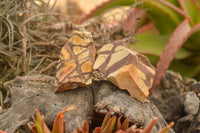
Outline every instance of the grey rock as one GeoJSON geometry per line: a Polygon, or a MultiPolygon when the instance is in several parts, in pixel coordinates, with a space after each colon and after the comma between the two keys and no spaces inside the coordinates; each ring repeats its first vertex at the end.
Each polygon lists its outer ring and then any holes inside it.
{"type": "MultiPolygon", "coordinates": [[[[62,109],[70,105],[76,105],[79,111],[73,110],[65,113],[65,117],[66,125],[67,132],[70,132],[78,127],[82,127],[84,122],[87,118],[91,118],[96,117],[96,114],[100,115],[108,112],[112,107],[114,113],[118,115],[122,115],[126,116],[131,115],[130,122],[133,123],[137,123],[143,127],[149,124],[149,123],[153,118],[158,116],[159,120],[154,128],[152,133],[155,133],[167,125],[167,124],[158,110],[154,104],[149,100],[144,103],[142,103],[135,99],[130,96],[127,91],[121,90],[112,84],[108,82],[104,81],[95,81],[92,85],[85,87],[79,88],[58,93],[54,93],[53,86],[55,78],[48,76],[27,76],[23,77],[17,77],[14,82],[11,91],[11,107],[6,111],[0,114],[0,129],[4,130],[10,133],[17,131],[18,129],[22,130],[25,126],[27,130],[23,130],[27,133],[31,132],[27,127],[28,122],[33,122],[32,117],[35,113],[35,109],[39,108],[41,114],[44,115],[45,121],[48,126],[52,126],[56,116],[62,109]],[[96,111],[94,116],[94,104],[95,106],[95,111],[96,111]]],[[[174,130],[170,129],[169,133],[174,133],[174,130]]]]}
{"type": "MultiPolygon", "coordinates": [[[[167,125],[167,124],[163,118],[159,111],[156,107],[150,100],[150,99],[143,103],[131,97],[130,96],[127,91],[121,90],[112,84],[108,82],[106,82],[102,84],[95,83],[99,85],[94,90],[94,95],[95,111],[99,113],[103,114],[107,113],[110,109],[113,109],[113,114],[120,115],[128,116],[131,115],[130,119],[130,123],[137,123],[143,127],[144,127],[149,124],[149,123],[154,117],[158,117],[159,119],[156,125],[153,129],[151,133],[156,133],[167,125]]],[[[170,133],[174,133],[174,132],[171,128],[169,132],[170,133]]]]}
{"type": "Polygon", "coordinates": [[[193,124],[196,124],[192,121],[194,121],[194,116],[192,115],[188,115],[186,116],[185,116],[178,120],[175,126],[175,131],[178,133],[192,133],[192,131],[195,125],[193,124]]]}
{"type": "Polygon", "coordinates": [[[183,107],[181,94],[182,90],[180,90],[185,88],[184,82],[179,74],[176,73],[171,71],[167,71],[161,81],[159,86],[156,89],[152,96],[151,95],[152,100],[163,115],[163,116],[168,122],[173,121],[175,122],[183,116],[183,107]]]}
{"type": "Polygon", "coordinates": [[[191,114],[192,115],[196,115],[198,113],[200,100],[199,99],[196,94],[192,91],[188,92],[186,92],[184,103],[184,112],[189,115],[191,114]]]}
{"type": "Polygon", "coordinates": [[[84,122],[88,117],[93,115],[93,96],[91,87],[79,88],[72,90],[66,91],[59,93],[54,93],[53,86],[55,78],[48,76],[27,76],[25,77],[17,77],[14,82],[13,86],[11,90],[11,107],[6,111],[0,114],[0,121],[1,125],[0,129],[12,133],[16,131],[20,126],[26,126],[27,122],[34,121],[30,118],[35,114],[35,108],[39,108],[41,114],[44,115],[45,120],[47,123],[47,125],[52,125],[58,113],[64,108],[70,105],[76,105],[79,111],[73,110],[65,113],[65,117],[66,125],[67,132],[71,132],[72,130],[77,128],[77,126],[82,127],[84,122]]]}
{"type": "Polygon", "coordinates": [[[175,126],[173,128],[175,132],[180,133],[199,133],[200,129],[200,115],[194,115],[195,114],[200,114],[199,107],[199,98],[194,94],[196,93],[192,92],[194,89],[194,85],[198,85],[195,79],[187,79],[183,80],[180,74],[171,71],[167,71],[161,81],[159,86],[156,89],[152,96],[151,95],[152,100],[163,115],[163,116],[167,122],[173,121],[175,122],[175,126]]]}

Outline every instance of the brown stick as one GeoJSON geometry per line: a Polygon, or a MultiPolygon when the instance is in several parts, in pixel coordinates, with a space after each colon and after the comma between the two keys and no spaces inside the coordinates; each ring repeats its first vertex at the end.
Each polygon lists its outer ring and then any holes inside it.
{"type": "MultiPolygon", "coordinates": [[[[26,55],[26,49],[27,47],[26,46],[27,40],[26,27],[24,23],[22,23],[19,28],[19,31],[22,36],[22,46],[23,54],[22,63],[23,61],[22,70],[22,74],[25,75],[26,73],[26,57],[27,53],[26,55]]],[[[22,2],[22,9],[25,8],[24,5],[26,3],[22,2]]],[[[28,15],[24,14],[24,18],[28,17],[26,16],[28,15]]]]}
{"type": "Polygon", "coordinates": [[[58,14],[51,13],[40,13],[42,14],[37,14],[31,17],[30,17],[23,22],[19,27],[19,31],[22,36],[23,40],[22,38],[22,43],[23,57],[23,61],[22,72],[25,76],[26,74],[26,58],[27,52],[26,54],[27,44],[27,36],[26,32],[27,34],[26,25],[27,23],[36,17],[37,17],[53,14],[53,15],[57,15],[58,14]]]}

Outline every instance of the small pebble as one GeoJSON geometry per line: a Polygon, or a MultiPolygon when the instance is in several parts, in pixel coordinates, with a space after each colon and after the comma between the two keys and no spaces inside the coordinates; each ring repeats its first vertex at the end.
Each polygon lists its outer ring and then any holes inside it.
{"type": "Polygon", "coordinates": [[[198,113],[199,107],[199,103],[200,103],[199,99],[196,94],[192,91],[188,92],[187,92],[185,96],[184,105],[184,110],[186,114],[191,115],[196,115],[198,113]]]}

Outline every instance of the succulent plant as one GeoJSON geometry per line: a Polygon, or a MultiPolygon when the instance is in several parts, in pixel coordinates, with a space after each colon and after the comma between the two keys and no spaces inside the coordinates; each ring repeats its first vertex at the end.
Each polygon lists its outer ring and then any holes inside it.
{"type": "MultiPolygon", "coordinates": [[[[169,66],[173,70],[181,73],[183,77],[193,77],[200,72],[200,46],[198,45],[199,41],[198,38],[200,33],[199,28],[200,30],[200,14],[199,7],[200,2],[196,0],[191,1],[183,0],[172,0],[168,1],[154,0],[144,0],[144,4],[142,8],[145,8],[151,20],[153,21],[156,28],[159,32],[159,37],[167,36],[165,35],[170,34],[168,41],[162,54],[157,64],[156,69],[156,73],[154,79],[154,83],[151,91],[153,92],[156,87],[159,83],[166,70],[169,66]],[[182,49],[180,50],[181,45],[182,49]],[[179,49],[179,54],[178,52],[179,49]]],[[[148,45],[148,39],[147,41],[145,45],[148,45]]],[[[153,54],[150,50],[149,53],[153,54]]],[[[145,38],[140,38],[143,39],[145,38]]]]}
{"type": "MultiPolygon", "coordinates": [[[[36,108],[36,119],[34,118],[33,117],[35,124],[31,123],[33,122],[28,123],[29,128],[30,128],[33,133],[51,133],[51,132],[48,128],[44,121],[44,116],[41,115],[38,108],[37,110],[36,108]]],[[[63,133],[67,132],[65,130],[65,125],[64,114],[69,111],[77,108],[75,107],[77,106],[72,105],[70,106],[69,106],[65,108],[60,112],[58,114],[54,122],[53,129],[52,128],[52,133],[63,133]]]]}
{"type": "MultiPolygon", "coordinates": [[[[150,133],[152,129],[155,125],[158,119],[159,118],[155,118],[150,122],[151,123],[144,128],[145,129],[139,128],[135,124],[129,127],[129,121],[130,115],[125,119],[123,123],[121,123],[121,120],[122,116],[118,117],[114,116],[111,117],[111,114],[112,110],[110,110],[106,115],[102,123],[101,127],[96,127],[93,132],[94,133],[150,133]]],[[[38,108],[37,110],[36,108],[36,119],[34,118],[35,125],[32,122],[28,123],[29,128],[30,128],[33,133],[49,133],[51,132],[46,125],[44,121],[44,116],[41,115],[38,108]]],[[[53,127],[52,133],[66,133],[65,128],[65,123],[64,116],[65,112],[69,111],[70,110],[76,109],[77,108],[73,105],[70,105],[72,106],[67,107],[60,112],[58,114],[55,120],[53,127]]],[[[83,126],[82,129],[77,128],[77,131],[70,132],[73,133],[89,133],[89,125],[87,121],[85,121],[83,126]]],[[[174,124],[172,121],[169,125],[162,129],[159,133],[166,133],[174,124]]]]}
{"type": "MultiPolygon", "coordinates": [[[[130,17],[126,20],[124,20],[124,24],[126,24],[126,26],[130,26],[134,24],[136,19],[129,18],[131,17],[137,17],[140,10],[145,11],[145,13],[140,14],[140,17],[147,17],[151,21],[145,21],[142,25],[137,32],[135,45],[132,47],[139,52],[144,54],[148,56],[152,63],[152,64],[156,65],[156,72],[151,92],[152,93],[160,81],[165,72],[168,68],[172,70],[180,73],[185,78],[189,78],[194,77],[200,80],[200,47],[199,42],[200,30],[200,1],[196,0],[166,0],[168,1],[160,0],[125,0],[126,5],[130,5],[137,4],[137,11],[135,10],[129,11],[134,15],[126,15],[130,17]]],[[[110,0],[105,2],[98,6],[81,20],[85,20],[91,17],[99,14],[109,8],[111,8],[124,5],[121,0],[110,0]]]]}

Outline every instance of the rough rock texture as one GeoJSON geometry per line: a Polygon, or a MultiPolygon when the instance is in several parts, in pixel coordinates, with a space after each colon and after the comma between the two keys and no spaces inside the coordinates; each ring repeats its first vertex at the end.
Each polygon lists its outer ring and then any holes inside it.
{"type": "MultiPolygon", "coordinates": [[[[35,108],[39,108],[41,113],[44,117],[47,125],[52,125],[55,118],[58,112],[64,108],[70,105],[76,105],[79,110],[78,111],[74,110],[70,111],[65,114],[66,127],[68,132],[69,132],[76,128],[77,126],[82,127],[84,121],[89,117],[97,117],[94,114],[94,106],[97,113],[102,116],[101,118],[103,119],[102,113],[107,113],[112,107],[117,115],[121,114],[125,116],[131,115],[130,123],[137,123],[143,127],[149,123],[155,115],[159,120],[154,128],[152,133],[158,133],[156,132],[167,125],[165,121],[158,110],[152,102],[148,101],[143,103],[131,97],[125,90],[121,90],[109,82],[103,81],[94,82],[91,86],[66,91],[58,93],[54,93],[53,86],[55,78],[47,76],[28,76],[26,77],[17,77],[14,82],[11,91],[11,107],[6,111],[0,114],[0,121],[1,129],[12,133],[19,128],[26,127],[27,122],[33,121],[31,116],[35,114],[35,108]]],[[[169,133],[175,133],[171,129],[169,133]]],[[[25,131],[27,133],[31,131],[25,131]]],[[[100,117],[96,118],[99,119],[100,117]]]]}
{"type": "Polygon", "coordinates": [[[194,129],[193,128],[191,128],[195,126],[194,121],[194,116],[192,115],[188,115],[186,116],[185,116],[179,119],[176,124],[175,127],[176,132],[179,133],[195,133],[191,131],[194,129]]]}
{"type": "Polygon", "coordinates": [[[151,96],[152,100],[161,112],[163,116],[168,122],[173,121],[175,122],[174,130],[178,133],[199,133],[200,131],[200,112],[199,108],[200,104],[199,103],[199,99],[195,93],[190,91],[194,91],[194,86],[198,87],[198,83],[193,79],[187,79],[183,80],[181,76],[178,74],[171,71],[167,71],[160,84],[157,88],[153,95],[151,96]],[[198,115],[193,115],[196,114],[198,115]]]}
{"type": "Polygon", "coordinates": [[[200,96],[200,82],[198,82],[194,84],[190,87],[195,91],[196,94],[200,96]]]}
{"type": "Polygon", "coordinates": [[[185,99],[183,105],[184,103],[184,110],[186,114],[191,115],[196,115],[198,113],[200,100],[199,99],[195,93],[196,92],[189,91],[191,92],[186,92],[185,99]]]}
{"type": "MultiPolygon", "coordinates": [[[[107,110],[113,109],[113,113],[119,115],[123,115],[127,117],[127,116],[131,115],[130,122],[133,123],[137,123],[142,126],[144,127],[145,126],[154,118],[152,117],[157,117],[160,119],[159,120],[153,130],[152,133],[156,133],[160,130],[166,126],[166,123],[162,116],[156,107],[151,101],[147,101],[144,103],[141,102],[129,96],[129,95],[126,91],[118,89],[117,87],[108,82],[107,82],[103,84],[98,84],[94,90],[94,95],[95,111],[102,114],[104,114],[109,111],[107,110]]],[[[172,129],[171,131],[170,129],[169,133],[173,133],[172,129]]]]}
{"type": "Polygon", "coordinates": [[[153,101],[158,108],[160,110],[164,117],[168,122],[171,121],[175,121],[175,122],[183,116],[183,106],[181,96],[181,91],[184,91],[180,89],[182,89],[185,87],[183,81],[182,82],[182,78],[179,74],[169,71],[167,71],[165,75],[162,79],[159,86],[157,87],[155,91],[151,97],[153,101]]]}
{"type": "Polygon", "coordinates": [[[55,78],[47,76],[31,76],[29,77],[17,77],[14,82],[11,92],[11,107],[7,111],[2,113],[0,116],[1,129],[6,131],[12,133],[18,128],[22,125],[26,125],[27,122],[32,121],[31,118],[34,113],[35,115],[35,109],[38,107],[42,115],[44,115],[45,120],[47,123],[47,125],[52,125],[57,114],[64,108],[70,105],[76,105],[79,110],[77,112],[76,110],[70,111],[65,114],[66,126],[68,132],[73,130],[77,128],[77,126],[82,127],[83,123],[88,117],[93,115],[93,99],[92,88],[88,87],[84,88],[79,88],[72,90],[67,91],[60,93],[54,93],[53,86],[55,78]]]}

